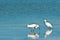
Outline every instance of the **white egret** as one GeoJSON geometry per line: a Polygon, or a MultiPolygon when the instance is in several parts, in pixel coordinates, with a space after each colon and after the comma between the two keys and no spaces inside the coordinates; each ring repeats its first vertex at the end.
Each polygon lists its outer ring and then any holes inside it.
{"type": "Polygon", "coordinates": [[[44,20],[45,24],[48,28],[52,28],[52,24],[48,22],[46,21],[48,20],[44,20]]]}
{"type": "Polygon", "coordinates": [[[28,38],[37,39],[39,38],[39,34],[35,33],[31,33],[33,34],[28,34],[28,38]]]}
{"type": "Polygon", "coordinates": [[[28,28],[32,28],[34,32],[34,29],[38,28],[40,26],[36,24],[28,24],[27,26],[28,28]]]}
{"type": "Polygon", "coordinates": [[[48,30],[45,32],[45,36],[43,37],[47,38],[47,36],[49,36],[52,32],[52,30],[48,30]]]}

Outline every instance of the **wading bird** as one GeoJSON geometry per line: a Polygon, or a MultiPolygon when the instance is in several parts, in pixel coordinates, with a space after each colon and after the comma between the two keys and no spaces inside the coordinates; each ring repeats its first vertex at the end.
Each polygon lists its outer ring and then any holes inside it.
{"type": "Polygon", "coordinates": [[[52,28],[52,24],[48,22],[46,21],[48,20],[44,20],[45,24],[48,28],[52,28]]]}
{"type": "Polygon", "coordinates": [[[35,24],[28,24],[27,27],[33,29],[30,31],[35,31],[33,30],[39,28],[40,30],[39,25],[35,24]]]}

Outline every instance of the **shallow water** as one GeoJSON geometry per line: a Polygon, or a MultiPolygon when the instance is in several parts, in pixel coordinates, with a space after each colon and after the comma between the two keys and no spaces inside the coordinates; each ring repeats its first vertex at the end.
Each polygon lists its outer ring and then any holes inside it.
{"type": "Polygon", "coordinates": [[[0,40],[60,40],[60,7],[58,6],[60,6],[59,2],[60,4],[60,0],[0,0],[0,40]],[[32,33],[35,33],[39,35],[39,38],[35,39],[30,38],[26,37],[29,35],[27,34],[32,34],[31,29],[27,28],[27,26],[25,25],[30,24],[32,23],[35,23],[40,25],[40,30],[38,29],[34,29],[36,30],[32,33]],[[53,24],[53,28],[51,29],[52,31],[52,33],[48,36],[45,38],[44,39],[45,32],[49,30],[45,25],[43,20],[45,19],[51,23],[53,24]]]}

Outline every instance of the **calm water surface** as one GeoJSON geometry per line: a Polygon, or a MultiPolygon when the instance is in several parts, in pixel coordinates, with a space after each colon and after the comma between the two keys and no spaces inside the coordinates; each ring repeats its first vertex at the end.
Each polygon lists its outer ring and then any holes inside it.
{"type": "Polygon", "coordinates": [[[0,40],[60,40],[60,0],[0,0],[0,40]],[[39,38],[35,39],[30,38],[26,37],[29,35],[27,34],[32,34],[31,29],[27,28],[27,26],[25,25],[30,24],[32,23],[35,23],[40,25],[40,30],[38,29],[34,29],[36,30],[32,33],[35,33],[39,35],[39,38]],[[48,36],[45,38],[44,39],[45,32],[49,30],[45,25],[43,20],[46,19],[48,19],[46,20],[53,24],[53,28],[51,29],[52,31],[52,33],[48,36]]]}

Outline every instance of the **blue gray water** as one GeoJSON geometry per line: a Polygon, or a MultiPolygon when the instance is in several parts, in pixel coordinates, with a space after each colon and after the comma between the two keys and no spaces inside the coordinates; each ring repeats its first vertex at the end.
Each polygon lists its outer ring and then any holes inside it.
{"type": "Polygon", "coordinates": [[[39,33],[39,38],[35,40],[37,40],[60,40],[60,0],[0,0],[0,40],[34,40],[32,39],[27,37],[28,34],[31,33],[31,29],[27,28],[26,25],[28,24],[35,23],[40,25],[40,31],[39,29],[35,29],[35,33],[39,33]],[[50,30],[54,31],[45,39],[44,39],[44,35],[45,31],[49,30],[48,29],[45,25],[43,21],[45,19],[46,19],[51,23],[53,24],[53,28],[50,30]]]}

